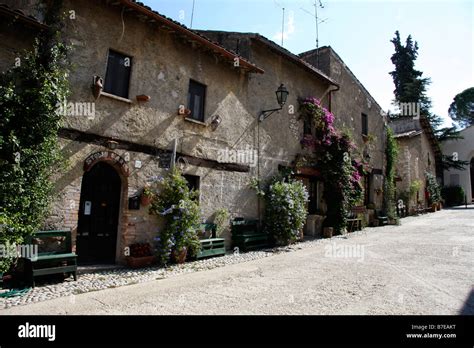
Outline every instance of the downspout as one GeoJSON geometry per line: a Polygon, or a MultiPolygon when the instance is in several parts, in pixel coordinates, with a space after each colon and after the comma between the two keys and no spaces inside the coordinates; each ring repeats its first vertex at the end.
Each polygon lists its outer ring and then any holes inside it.
{"type": "Polygon", "coordinates": [[[334,86],[336,87],[335,89],[331,89],[329,88],[323,96],[323,99],[326,95],[327,94],[328,96],[328,109],[331,113],[332,111],[332,92],[335,92],[340,90],[340,86],[338,85],[334,86]]]}

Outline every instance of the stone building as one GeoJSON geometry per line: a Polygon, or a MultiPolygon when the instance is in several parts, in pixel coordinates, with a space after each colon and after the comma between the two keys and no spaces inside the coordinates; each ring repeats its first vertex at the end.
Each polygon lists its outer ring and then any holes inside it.
{"type": "Polygon", "coordinates": [[[302,59],[321,70],[328,76],[339,84],[340,88],[333,94],[328,102],[332,111],[336,115],[335,123],[338,128],[349,132],[357,145],[359,157],[365,161],[368,166],[369,173],[364,179],[364,206],[372,206],[381,211],[383,204],[383,188],[385,169],[385,158],[386,120],[382,109],[376,101],[335,51],[329,45],[318,49],[305,52],[299,55],[302,59]]]}
{"type": "MultiPolygon", "coordinates": [[[[203,220],[211,221],[217,208],[227,208],[233,217],[258,218],[260,209],[256,194],[248,185],[251,178],[268,179],[282,167],[294,166],[296,157],[303,152],[300,142],[305,126],[298,116],[298,98],[314,96],[328,103],[333,89],[337,88],[337,83],[301,59],[263,38],[251,39],[251,45],[239,44],[235,52],[133,1],[118,1],[64,0],[65,14],[62,37],[73,46],[70,58],[74,68],[69,79],[73,95],[60,107],[66,116],[60,135],[62,150],[67,160],[67,169],[54,178],[56,196],[51,215],[47,222],[48,228],[70,228],[73,232],[73,243],[82,262],[124,262],[124,248],[135,242],[152,241],[161,228],[159,219],[149,214],[148,207],[138,204],[138,198],[143,188],[165,175],[173,160],[183,171],[190,184],[200,190],[200,202],[203,220]],[[274,92],[283,83],[290,93],[284,108],[262,122],[257,121],[262,110],[278,108],[274,92]]],[[[13,34],[4,40],[13,44],[19,38],[13,34]]],[[[230,230],[223,235],[230,247],[230,230]]],[[[318,192],[315,186],[313,199],[318,200],[318,192]]],[[[13,58],[16,53],[1,54],[13,58]]],[[[30,5],[34,1],[21,2],[30,5]]]]}
{"type": "Polygon", "coordinates": [[[406,203],[411,212],[416,206],[427,207],[428,204],[425,192],[426,190],[426,172],[436,176],[436,161],[441,154],[439,145],[434,135],[428,120],[422,116],[417,119],[410,117],[404,117],[391,121],[390,126],[394,133],[399,149],[396,171],[397,171],[396,185],[397,193],[397,199],[401,199],[406,203]],[[412,197],[409,197],[410,186],[418,181],[421,186],[412,197]]]}
{"type": "Polygon", "coordinates": [[[444,184],[447,186],[461,186],[464,190],[467,202],[474,202],[474,126],[471,126],[459,132],[463,139],[446,141],[442,143],[442,147],[443,155],[450,156],[455,160],[466,161],[470,164],[463,170],[452,169],[444,171],[444,184]]]}

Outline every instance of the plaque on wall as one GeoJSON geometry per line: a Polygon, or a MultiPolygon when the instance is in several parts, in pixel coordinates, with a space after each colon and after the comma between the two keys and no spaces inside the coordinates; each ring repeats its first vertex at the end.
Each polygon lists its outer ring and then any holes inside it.
{"type": "Polygon", "coordinates": [[[159,164],[160,168],[164,168],[169,169],[171,166],[172,157],[172,153],[161,153],[159,156],[159,164]]]}

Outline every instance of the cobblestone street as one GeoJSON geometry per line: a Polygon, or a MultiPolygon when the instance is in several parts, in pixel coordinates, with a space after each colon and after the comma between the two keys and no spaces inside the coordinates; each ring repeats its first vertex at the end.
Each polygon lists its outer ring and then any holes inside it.
{"type": "Polygon", "coordinates": [[[345,237],[304,242],[287,249],[234,255],[192,263],[165,271],[158,269],[135,272],[120,270],[81,276],[76,284],[70,281],[61,284],[39,287],[23,298],[4,300],[0,304],[11,308],[0,310],[0,315],[11,314],[436,314],[474,314],[474,210],[470,209],[453,209],[402,220],[402,226],[372,227],[345,237]],[[21,301],[35,301],[39,302],[22,305],[21,301]],[[46,300],[50,294],[56,294],[54,299],[46,300]]]}

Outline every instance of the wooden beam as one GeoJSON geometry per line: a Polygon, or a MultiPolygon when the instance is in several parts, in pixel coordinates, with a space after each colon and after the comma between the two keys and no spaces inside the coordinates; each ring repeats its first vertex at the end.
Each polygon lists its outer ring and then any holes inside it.
{"type": "MultiPolygon", "coordinates": [[[[116,142],[116,148],[136,152],[147,154],[153,156],[168,155],[172,153],[172,151],[149,145],[139,144],[134,142],[112,138],[96,134],[90,133],[68,128],[63,128],[59,130],[58,135],[61,138],[79,142],[87,143],[107,147],[107,142],[112,141],[116,142]]],[[[250,166],[231,163],[221,163],[215,160],[201,158],[181,153],[177,153],[177,157],[181,157],[190,164],[200,167],[208,168],[216,170],[234,172],[241,172],[245,173],[250,172],[250,166]]]]}

